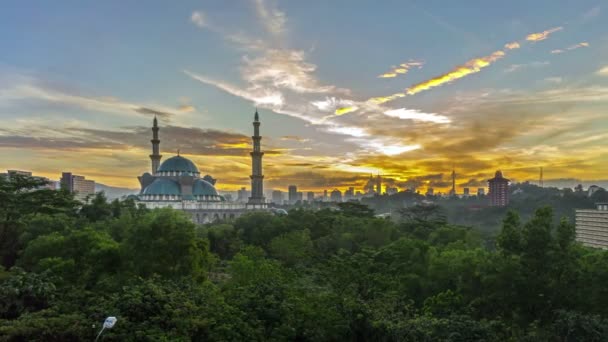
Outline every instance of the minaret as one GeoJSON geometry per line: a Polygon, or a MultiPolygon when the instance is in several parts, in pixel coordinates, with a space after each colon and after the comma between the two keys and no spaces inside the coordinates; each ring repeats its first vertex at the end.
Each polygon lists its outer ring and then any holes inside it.
{"type": "Polygon", "coordinates": [[[160,161],[162,157],[159,152],[159,147],[160,141],[158,135],[159,128],[158,125],[156,116],[155,115],[153,122],[152,133],[153,131],[153,139],[151,140],[152,146],[152,154],[150,155],[152,170],[152,175],[155,175],[160,165],[160,161]]]}
{"type": "Polygon", "coordinates": [[[259,115],[256,108],[253,125],[254,127],[254,135],[252,136],[253,146],[253,150],[250,154],[252,158],[252,175],[250,176],[251,180],[251,196],[249,199],[249,204],[265,204],[265,199],[263,195],[263,179],[264,177],[262,173],[262,157],[265,153],[261,151],[261,147],[260,143],[262,138],[259,133],[260,122],[259,119],[259,115]]]}

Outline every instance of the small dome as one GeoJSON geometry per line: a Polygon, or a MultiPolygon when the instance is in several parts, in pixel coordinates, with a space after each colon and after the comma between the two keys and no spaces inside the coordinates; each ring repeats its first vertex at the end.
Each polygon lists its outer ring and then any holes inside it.
{"type": "Polygon", "coordinates": [[[158,178],[155,180],[142,191],[142,195],[180,195],[181,193],[180,187],[178,183],[170,179],[164,178],[158,178]]]}
{"type": "Polygon", "coordinates": [[[193,190],[192,194],[195,196],[218,196],[218,194],[216,190],[213,185],[206,181],[202,179],[196,179],[193,185],[193,190]]]}
{"type": "Polygon", "coordinates": [[[190,173],[194,173],[198,175],[199,171],[193,162],[186,158],[182,157],[178,155],[170,158],[164,161],[159,168],[157,172],[177,172],[184,173],[182,172],[190,173]]]}

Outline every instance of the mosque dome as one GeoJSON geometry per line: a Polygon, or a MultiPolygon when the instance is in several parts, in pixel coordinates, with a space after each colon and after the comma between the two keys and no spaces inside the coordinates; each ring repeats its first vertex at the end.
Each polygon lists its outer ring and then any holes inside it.
{"type": "Polygon", "coordinates": [[[142,191],[142,195],[175,195],[179,196],[181,194],[180,185],[173,180],[166,178],[158,178],[155,180],[142,191]]]}
{"type": "Polygon", "coordinates": [[[193,162],[186,158],[177,155],[166,160],[161,164],[157,171],[163,173],[169,173],[171,172],[179,174],[187,173],[192,174],[200,174],[198,169],[193,162]]]}
{"type": "Polygon", "coordinates": [[[202,179],[198,179],[194,181],[192,193],[195,196],[218,196],[218,194],[216,190],[213,185],[206,181],[202,179]]]}

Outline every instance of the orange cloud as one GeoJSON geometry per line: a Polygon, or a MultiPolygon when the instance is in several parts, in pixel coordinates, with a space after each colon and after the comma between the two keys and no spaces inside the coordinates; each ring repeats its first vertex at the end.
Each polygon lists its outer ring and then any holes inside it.
{"type": "Polygon", "coordinates": [[[520,48],[520,44],[517,42],[513,42],[509,43],[506,43],[504,47],[509,50],[516,49],[520,48]]]}
{"type": "Polygon", "coordinates": [[[405,74],[413,67],[418,67],[419,70],[424,65],[423,61],[410,60],[410,61],[402,63],[399,66],[395,67],[389,72],[379,75],[378,78],[393,78],[397,76],[399,75],[397,74],[405,74]]]}
{"type": "Polygon", "coordinates": [[[559,31],[563,29],[563,27],[559,26],[561,27],[556,27],[542,32],[529,34],[526,38],[527,41],[533,41],[531,42],[541,41],[547,39],[550,34],[559,31]]]}
{"type": "Polygon", "coordinates": [[[405,93],[408,95],[412,95],[428,89],[442,85],[464,77],[470,74],[479,72],[483,68],[488,66],[492,63],[503,57],[506,52],[499,50],[487,56],[470,60],[463,65],[457,67],[447,73],[417,84],[406,89],[405,93]]]}

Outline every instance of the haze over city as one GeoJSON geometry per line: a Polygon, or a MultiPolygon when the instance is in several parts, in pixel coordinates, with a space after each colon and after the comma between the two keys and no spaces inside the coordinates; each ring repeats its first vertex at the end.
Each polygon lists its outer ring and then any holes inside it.
{"type": "Polygon", "coordinates": [[[546,185],[581,181],[607,182],[608,51],[607,12],[600,1],[561,2],[548,1],[476,2],[463,9],[440,1],[248,1],[181,1],[167,7],[164,1],[136,2],[14,2],[4,7],[0,15],[0,148],[0,169],[24,169],[55,180],[66,169],[108,185],[138,188],[137,176],[149,168],[150,128],[155,115],[159,120],[162,156],[169,157],[179,152],[196,163],[202,173],[216,176],[221,190],[236,190],[250,183],[251,122],[256,106],[260,113],[266,189],[285,188],[290,184],[311,190],[365,186],[370,174],[382,174],[385,183],[403,187],[450,189],[452,168],[457,170],[459,187],[483,187],[499,168],[513,181],[537,180],[542,166],[546,185]]]}

